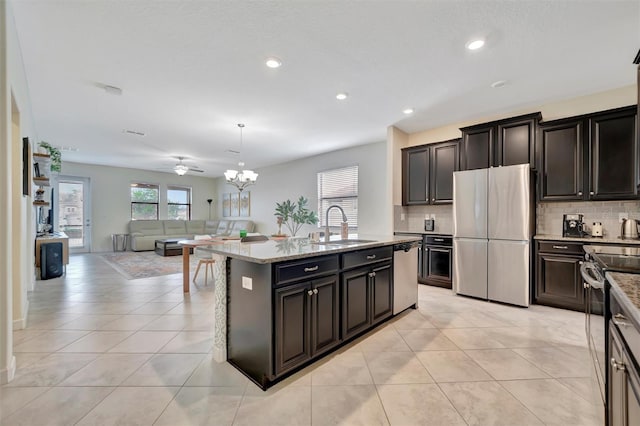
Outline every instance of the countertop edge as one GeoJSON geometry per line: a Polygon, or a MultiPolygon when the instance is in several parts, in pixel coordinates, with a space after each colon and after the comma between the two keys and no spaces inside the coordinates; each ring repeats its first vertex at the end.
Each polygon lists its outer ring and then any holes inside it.
{"type": "Polygon", "coordinates": [[[564,237],[559,235],[541,234],[534,235],[534,240],[545,241],[545,240],[554,241],[569,241],[585,243],[596,244],[606,244],[629,245],[640,245],[640,239],[627,239],[615,238],[603,237],[605,238],[597,237],[564,237]]]}
{"type": "Polygon", "coordinates": [[[606,272],[605,275],[611,286],[611,291],[615,293],[616,297],[622,306],[629,314],[633,316],[633,320],[638,324],[640,324],[640,301],[639,299],[638,304],[634,303],[629,296],[623,289],[616,277],[624,279],[627,278],[637,282],[636,285],[640,286],[640,275],[636,274],[623,273],[619,272],[606,272]]]}

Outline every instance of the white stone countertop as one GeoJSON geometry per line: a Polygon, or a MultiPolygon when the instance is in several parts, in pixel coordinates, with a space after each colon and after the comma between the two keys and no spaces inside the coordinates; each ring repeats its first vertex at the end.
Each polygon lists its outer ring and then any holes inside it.
{"type": "MultiPolygon", "coordinates": [[[[198,246],[198,250],[204,250],[217,254],[256,263],[272,263],[284,261],[359,250],[386,246],[405,242],[422,241],[418,236],[384,235],[349,235],[350,240],[371,240],[371,242],[363,242],[344,244],[323,244],[311,243],[308,237],[300,238],[296,237],[281,239],[271,239],[267,241],[242,243],[238,240],[230,240],[215,242],[210,245],[198,246]]],[[[332,236],[333,241],[341,239],[332,236]]]]}
{"type": "Polygon", "coordinates": [[[560,235],[540,234],[536,234],[534,237],[535,240],[543,240],[566,241],[571,241],[592,244],[610,244],[633,245],[640,245],[640,239],[622,239],[619,237],[563,237],[560,235]]]}

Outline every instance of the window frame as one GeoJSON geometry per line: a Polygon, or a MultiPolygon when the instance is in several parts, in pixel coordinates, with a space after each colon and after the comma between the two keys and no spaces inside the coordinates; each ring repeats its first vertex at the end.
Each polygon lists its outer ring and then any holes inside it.
{"type": "Polygon", "coordinates": [[[323,210],[323,202],[327,203],[327,206],[334,204],[339,204],[343,200],[355,200],[355,209],[350,211],[346,211],[347,216],[350,216],[349,225],[349,230],[357,230],[358,226],[359,183],[359,164],[351,164],[353,165],[344,166],[317,172],[317,181],[318,215],[319,216],[318,227],[323,228],[327,226],[336,228],[340,225],[332,224],[332,220],[330,217],[328,225],[324,223],[326,215],[326,210],[323,210]],[[322,188],[321,179],[326,175],[332,173],[340,173],[341,171],[345,173],[345,178],[355,179],[349,183],[355,184],[355,196],[352,191],[346,191],[342,194],[331,194],[331,196],[325,196],[325,192],[334,192],[322,188]]]}
{"type": "Polygon", "coordinates": [[[192,216],[192,188],[190,187],[178,185],[167,185],[166,191],[167,209],[167,220],[184,220],[186,219],[173,218],[169,217],[169,209],[171,205],[180,206],[186,206],[187,210],[187,220],[191,220],[192,216]],[[183,191],[187,192],[188,203],[174,203],[170,202],[169,197],[169,191],[172,190],[179,191],[183,191]]]}
{"type": "Polygon", "coordinates": [[[160,190],[160,186],[159,184],[140,182],[131,182],[129,187],[130,207],[130,216],[131,220],[154,220],[155,219],[147,219],[134,218],[134,205],[150,205],[155,206],[156,217],[155,220],[158,220],[159,220],[159,212],[160,190]],[[157,193],[157,202],[143,201],[134,201],[132,195],[132,188],[140,187],[150,189],[155,189],[157,193]]]}

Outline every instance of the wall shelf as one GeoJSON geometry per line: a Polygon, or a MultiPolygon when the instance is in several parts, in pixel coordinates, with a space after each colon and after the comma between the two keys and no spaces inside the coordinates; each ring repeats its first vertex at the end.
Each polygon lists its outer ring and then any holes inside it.
{"type": "Polygon", "coordinates": [[[48,177],[33,177],[33,182],[35,185],[42,186],[50,186],[50,181],[48,177]]]}
{"type": "Polygon", "coordinates": [[[33,201],[33,205],[36,206],[49,206],[50,204],[49,202],[39,201],[33,201]]]}

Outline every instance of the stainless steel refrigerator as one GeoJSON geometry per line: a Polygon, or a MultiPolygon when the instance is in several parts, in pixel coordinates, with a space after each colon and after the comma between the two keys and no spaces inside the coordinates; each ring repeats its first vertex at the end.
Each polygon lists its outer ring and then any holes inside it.
{"type": "Polygon", "coordinates": [[[453,288],[459,294],[522,306],[528,306],[530,302],[531,237],[533,232],[533,209],[535,205],[532,197],[531,176],[529,165],[520,165],[454,172],[453,189],[454,274],[453,279],[453,288]]]}

